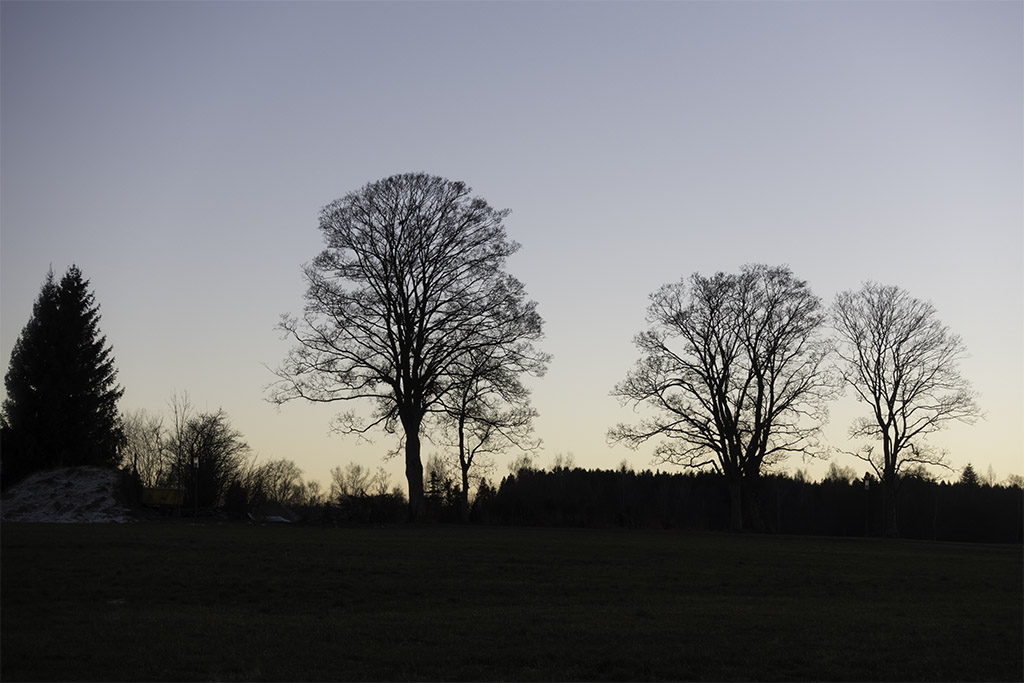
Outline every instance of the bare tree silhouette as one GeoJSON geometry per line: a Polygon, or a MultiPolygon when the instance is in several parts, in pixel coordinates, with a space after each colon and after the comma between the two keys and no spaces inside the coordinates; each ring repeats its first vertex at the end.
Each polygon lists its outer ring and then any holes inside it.
{"type": "Polygon", "coordinates": [[[624,402],[653,408],[655,415],[634,425],[621,424],[609,432],[610,439],[635,446],[657,437],[664,438],[654,453],[663,461],[696,469],[710,467],[724,475],[730,486],[732,529],[744,528],[743,512],[755,527],[763,526],[756,499],[756,483],[763,467],[794,452],[813,453],[814,439],[827,415],[825,403],[835,383],[824,365],[829,345],[822,335],[825,316],[820,300],[788,268],[749,264],[738,274],[719,273],[709,278],[695,273],[689,281],[666,285],[652,296],[647,318],[652,326],[634,339],[642,355],[633,370],[612,392],[624,402]]]}
{"type": "Polygon", "coordinates": [[[980,414],[969,382],[959,374],[958,362],[967,353],[961,339],[938,320],[932,304],[914,298],[900,288],[868,282],[858,292],[846,291],[837,295],[833,308],[833,322],[839,338],[838,354],[842,362],[841,373],[843,382],[854,390],[859,400],[869,406],[872,415],[856,420],[850,430],[851,437],[881,441],[881,451],[868,444],[850,454],[868,463],[882,482],[885,493],[885,533],[897,536],[896,499],[901,474],[908,465],[948,466],[942,453],[936,453],[923,439],[952,421],[973,422],[980,414]]]}
{"type": "Polygon", "coordinates": [[[488,470],[493,465],[492,456],[515,446],[524,452],[534,452],[540,445],[540,441],[532,436],[533,420],[537,413],[530,405],[530,392],[521,381],[520,374],[539,376],[545,372],[548,356],[536,352],[529,343],[501,344],[475,349],[461,357],[454,371],[452,388],[444,402],[447,414],[441,425],[444,439],[455,447],[461,476],[460,501],[460,514],[463,521],[468,521],[471,472],[488,470]]]}
{"type": "Polygon", "coordinates": [[[271,400],[279,403],[296,399],[323,402],[370,400],[377,408],[369,422],[348,411],[335,423],[340,432],[362,434],[377,426],[393,433],[402,426],[411,518],[421,517],[424,509],[421,440],[425,419],[446,411],[443,400],[458,384],[466,355],[478,350],[528,345],[541,337],[542,322],[520,281],[504,271],[506,261],[520,246],[507,239],[503,223],[508,212],[495,210],[463,183],[423,174],[404,174],[374,182],[326,206],[320,214],[320,225],[327,247],[304,271],[308,287],[303,318],[284,316],[279,327],[297,343],[276,373],[280,380],[272,387],[271,400]]]}

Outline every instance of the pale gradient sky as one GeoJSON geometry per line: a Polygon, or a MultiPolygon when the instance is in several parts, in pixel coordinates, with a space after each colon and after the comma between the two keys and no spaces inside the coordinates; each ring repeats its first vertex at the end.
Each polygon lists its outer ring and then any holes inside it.
{"type": "MultiPolygon", "coordinates": [[[[638,358],[631,338],[642,329],[649,292],[694,272],[737,271],[744,262],[786,263],[826,301],[868,279],[897,285],[931,302],[972,353],[961,369],[978,390],[986,421],[951,428],[931,439],[957,465],[1024,474],[1020,432],[1024,415],[1024,40],[1024,2],[656,2],[488,3],[5,2],[0,3],[0,284],[3,370],[50,264],[59,275],[74,261],[91,281],[126,392],[121,408],[166,412],[171,393],[187,391],[199,409],[223,407],[261,459],[290,457],[311,477],[326,482],[330,468],[354,460],[374,469],[393,441],[380,433],[371,446],[327,433],[332,407],[293,403],[278,410],[265,402],[265,388],[288,346],[273,329],[280,315],[303,307],[301,267],[322,249],[316,214],[329,201],[392,173],[422,171],[464,181],[497,208],[511,208],[507,230],[524,248],[509,264],[545,316],[550,372],[534,384],[542,465],[568,451],[582,467],[651,466],[650,451],[607,446],[606,429],[634,415],[608,394],[638,358]]],[[[835,403],[827,440],[834,449],[851,448],[845,432],[856,409],[850,396],[835,403]]],[[[836,461],[862,472],[867,465],[840,455],[836,461]]],[[[404,483],[401,463],[392,460],[393,483],[404,483]]],[[[500,460],[494,481],[508,471],[500,460]]]]}

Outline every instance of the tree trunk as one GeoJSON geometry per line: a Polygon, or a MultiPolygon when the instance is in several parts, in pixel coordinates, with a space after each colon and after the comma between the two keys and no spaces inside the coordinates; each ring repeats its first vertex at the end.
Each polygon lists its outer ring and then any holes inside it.
{"type": "Polygon", "coordinates": [[[458,430],[458,437],[459,441],[458,448],[459,461],[461,473],[462,487],[460,494],[460,520],[465,524],[469,524],[469,507],[468,498],[469,482],[468,473],[470,464],[467,460],[466,454],[465,437],[465,412],[459,415],[458,430]]]}
{"type": "Polygon", "coordinates": [[[883,534],[887,537],[894,538],[899,536],[897,517],[897,484],[895,472],[886,472],[886,478],[883,484],[883,493],[884,519],[883,534]]]}
{"type": "Polygon", "coordinates": [[[423,468],[420,454],[421,446],[419,432],[419,421],[415,421],[415,425],[410,421],[405,423],[406,433],[405,453],[407,482],[409,490],[409,513],[410,521],[422,521],[425,516],[425,508],[423,474],[423,468]]]}
{"type": "Polygon", "coordinates": [[[741,488],[743,489],[742,500],[745,513],[745,528],[759,532],[764,532],[767,528],[761,507],[759,491],[759,478],[751,476],[752,477],[745,477],[742,481],[741,488]]]}
{"type": "Polygon", "coordinates": [[[468,500],[469,481],[468,476],[468,466],[462,466],[462,488],[460,496],[460,519],[465,524],[469,524],[469,518],[470,508],[468,500]]]}
{"type": "Polygon", "coordinates": [[[903,447],[899,441],[893,442],[887,427],[883,433],[883,459],[884,465],[882,471],[883,503],[883,521],[882,532],[883,536],[891,538],[898,537],[896,498],[899,483],[896,464],[898,455],[903,447]]]}
{"type": "Polygon", "coordinates": [[[743,504],[741,479],[737,478],[729,481],[730,505],[730,530],[735,531],[743,531],[743,504]]]}

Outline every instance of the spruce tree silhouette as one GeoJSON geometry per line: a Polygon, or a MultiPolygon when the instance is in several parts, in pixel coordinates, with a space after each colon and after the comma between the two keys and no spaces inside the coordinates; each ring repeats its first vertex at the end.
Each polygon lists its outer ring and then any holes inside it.
{"type": "Polygon", "coordinates": [[[980,484],[980,480],[971,463],[968,463],[963,471],[960,479],[960,483],[972,488],[977,488],[980,484]]]}
{"type": "Polygon", "coordinates": [[[124,437],[117,404],[124,390],[116,384],[116,370],[111,348],[99,330],[99,307],[80,269],[73,264],[57,285],[52,270],[48,273],[34,306],[32,315],[14,346],[5,378],[7,397],[0,412],[3,440],[1,460],[4,487],[35,471],[62,466],[118,465],[124,437]]]}

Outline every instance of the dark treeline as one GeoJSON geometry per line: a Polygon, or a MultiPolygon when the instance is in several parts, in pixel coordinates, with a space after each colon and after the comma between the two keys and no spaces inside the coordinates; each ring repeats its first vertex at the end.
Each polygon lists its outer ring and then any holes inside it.
{"type": "MultiPolygon", "coordinates": [[[[298,521],[305,524],[335,526],[387,525],[408,522],[408,500],[399,490],[383,494],[360,494],[326,500],[308,501],[289,506],[288,510],[296,515],[298,521]]],[[[231,516],[240,519],[246,519],[246,510],[228,510],[231,516]]]]}
{"type": "MultiPolygon", "coordinates": [[[[471,518],[478,523],[508,525],[648,528],[672,528],[696,530],[725,530],[730,528],[729,490],[722,478],[712,473],[674,473],[622,470],[588,470],[578,469],[522,470],[503,479],[497,490],[484,486],[474,503],[471,518]]],[[[900,534],[906,538],[948,541],[1021,542],[1024,523],[1024,490],[1017,487],[956,485],[907,476],[902,480],[899,500],[900,534]]],[[[758,506],[768,532],[841,536],[877,536],[884,532],[884,492],[876,479],[826,479],[817,483],[774,473],[763,477],[757,494],[758,506]]],[[[457,513],[450,511],[446,515],[454,519],[457,513]]]]}
{"type": "MultiPolygon", "coordinates": [[[[503,478],[496,489],[484,479],[469,509],[468,522],[480,525],[561,527],[675,529],[698,531],[727,531],[732,523],[728,483],[713,472],[665,472],[563,468],[548,470],[525,468],[503,478]]],[[[1022,487],[934,481],[922,476],[906,476],[900,482],[900,535],[911,539],[966,542],[1017,543],[1024,541],[1024,491],[1022,487]]],[[[830,476],[816,483],[799,475],[765,474],[758,486],[756,508],[767,533],[831,536],[873,537],[886,535],[885,492],[879,481],[870,475],[858,479],[830,476]]],[[[387,493],[360,493],[338,496],[292,507],[305,523],[336,525],[384,524],[408,521],[406,500],[398,489],[387,493]]],[[[466,521],[460,507],[463,499],[454,480],[429,480],[425,487],[427,519],[445,524],[466,521]]]]}

